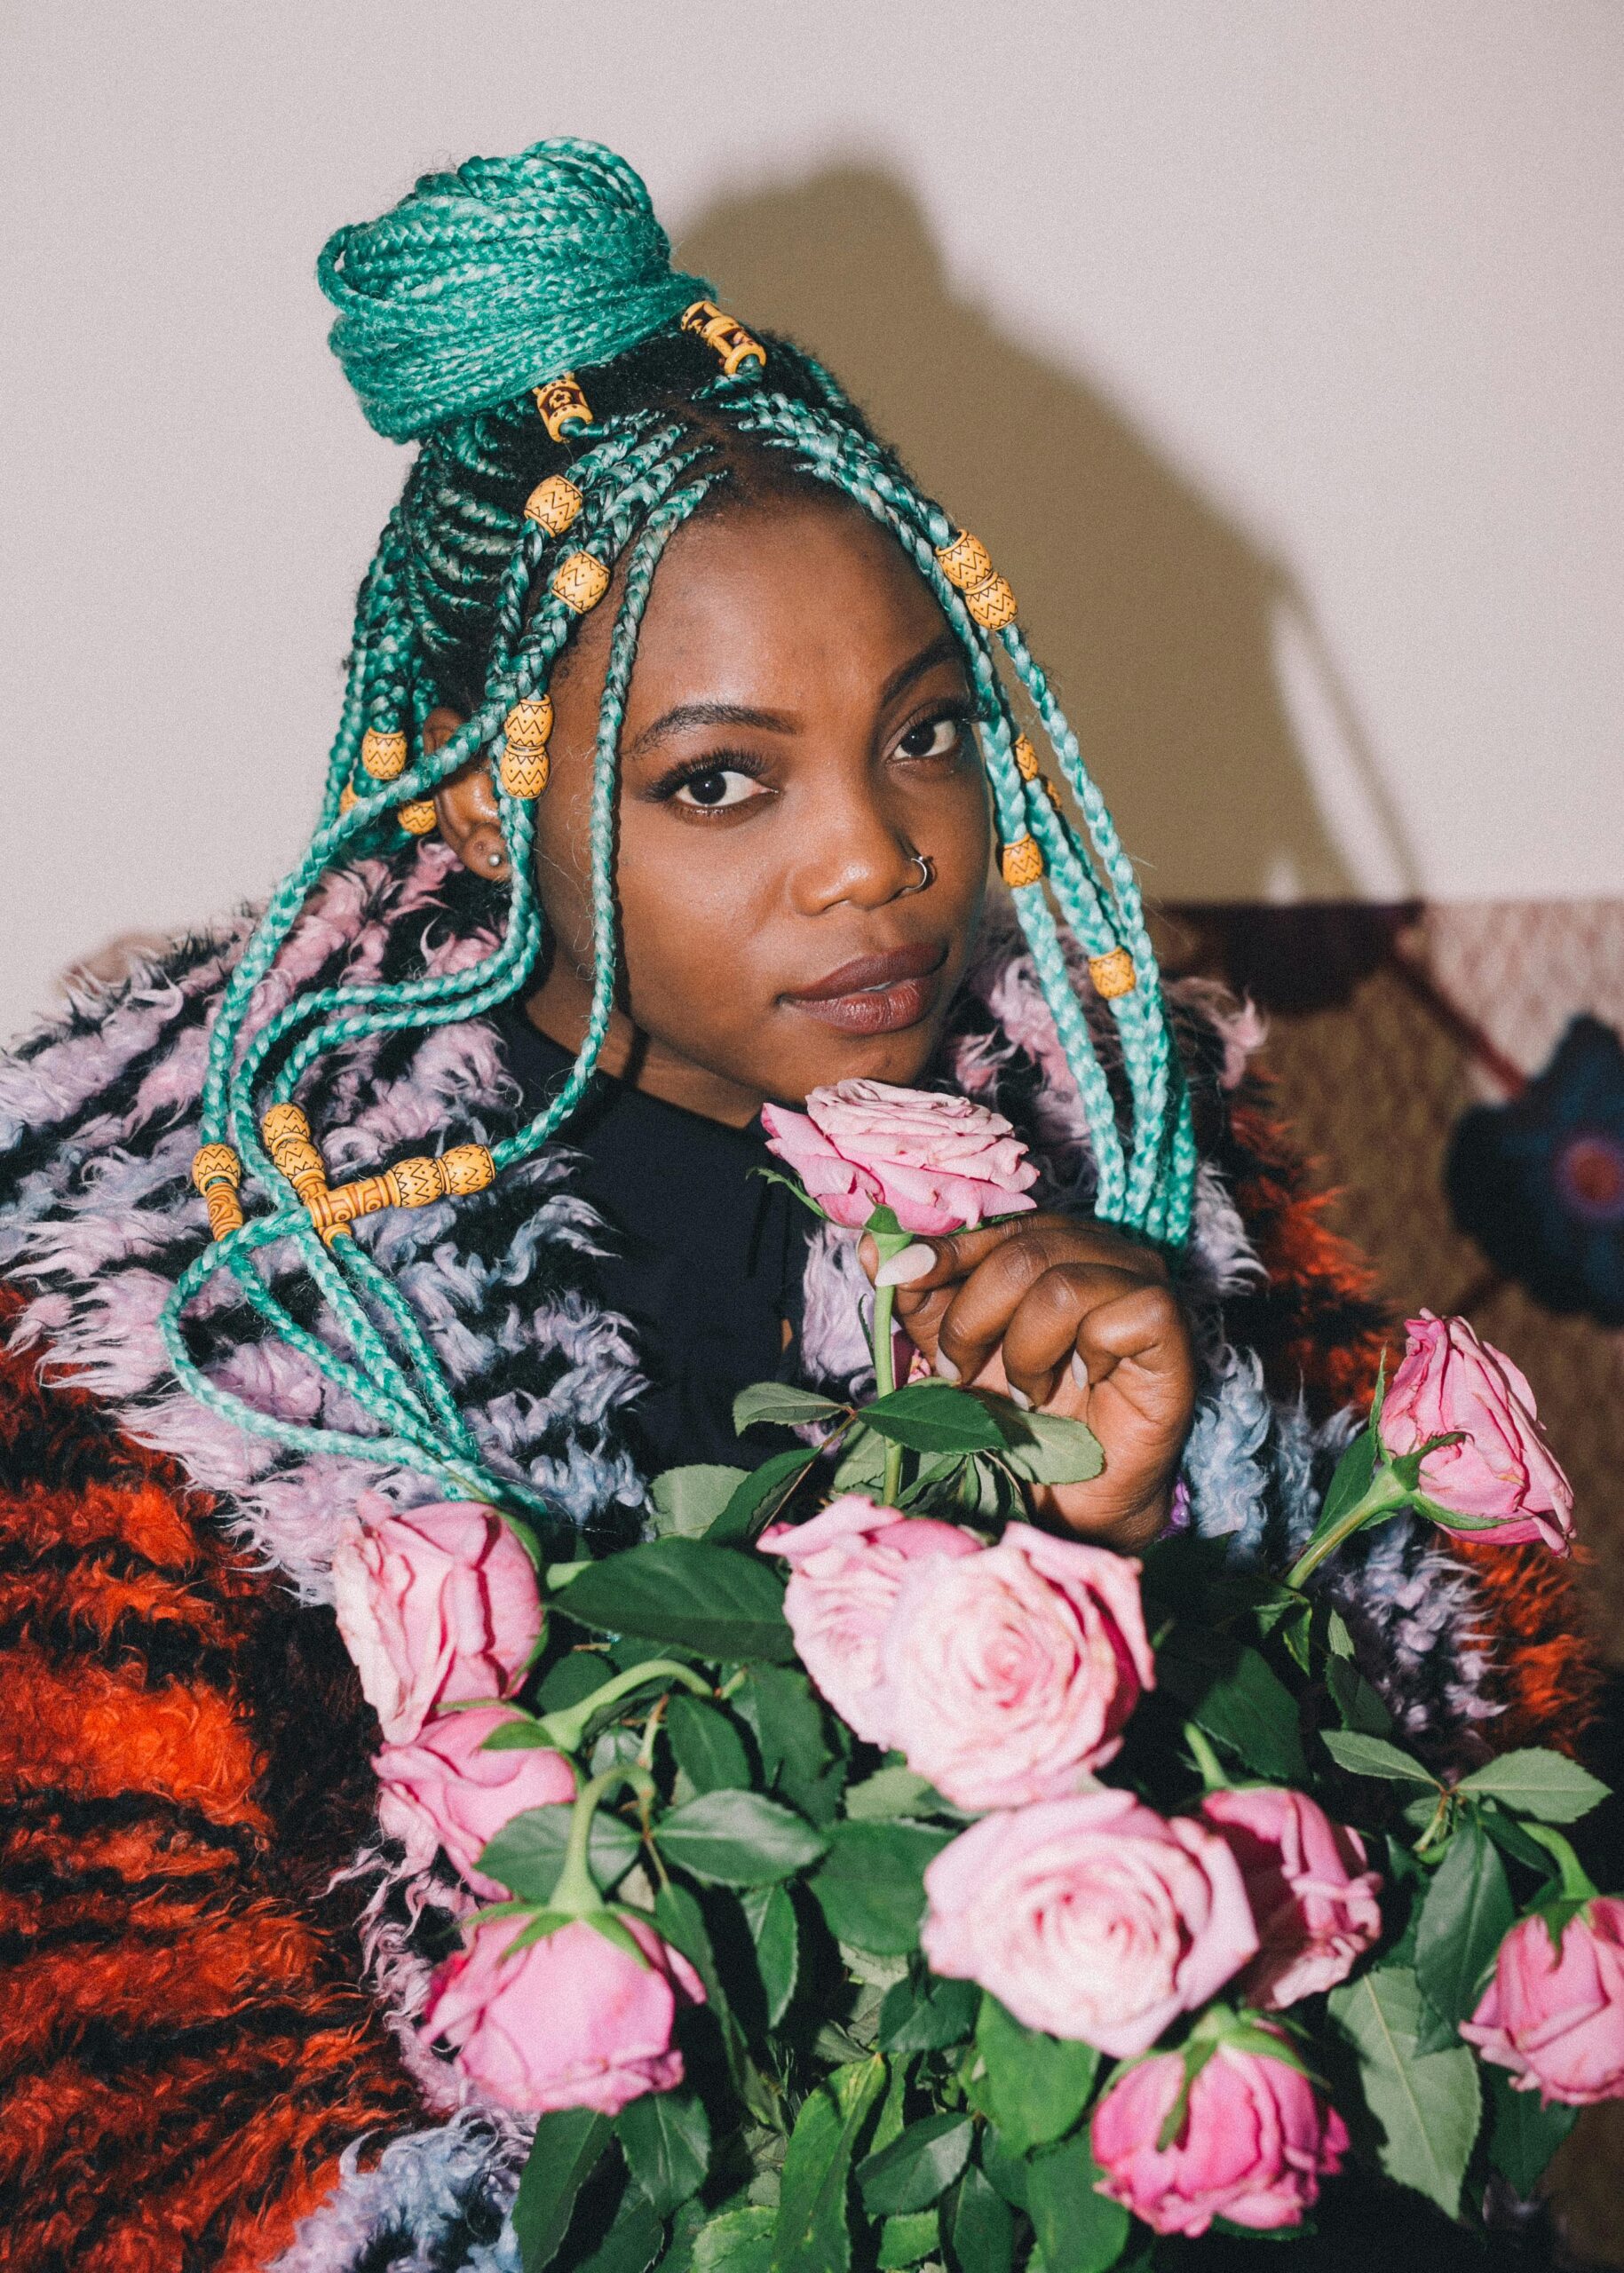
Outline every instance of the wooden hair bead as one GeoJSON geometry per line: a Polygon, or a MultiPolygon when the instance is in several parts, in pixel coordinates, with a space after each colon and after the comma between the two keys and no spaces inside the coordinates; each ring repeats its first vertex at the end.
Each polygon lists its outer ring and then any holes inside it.
{"type": "Polygon", "coordinates": [[[974,620],[988,630],[999,630],[1016,619],[1018,605],[1011,587],[1002,575],[995,572],[964,593],[964,604],[974,620]]]}
{"type": "Polygon", "coordinates": [[[350,1223],[360,1216],[393,1207],[418,1208],[442,1198],[465,1196],[489,1186],[495,1176],[495,1162],[486,1146],[470,1144],[453,1148],[440,1157],[414,1156],[378,1174],[327,1191],[309,1204],[313,1223],[325,1233],[350,1223]]]}
{"type": "Polygon", "coordinates": [[[514,703],[506,714],[503,728],[506,747],[510,749],[543,748],[550,739],[553,723],[553,707],[550,697],[544,693],[540,696],[521,700],[514,703]]]}
{"type": "Polygon", "coordinates": [[[550,776],[551,757],[544,748],[529,748],[504,747],[499,764],[499,776],[502,787],[510,796],[521,800],[534,800],[544,791],[550,776]]]}
{"type": "Polygon", "coordinates": [[[704,298],[690,305],[680,319],[682,329],[698,335],[720,358],[725,376],[733,376],[746,361],[754,360],[764,369],[767,360],[764,347],[733,319],[712,302],[704,298]]]}
{"type": "Polygon", "coordinates": [[[579,550],[566,557],[559,564],[551,582],[553,593],[577,614],[586,614],[601,599],[609,586],[610,572],[594,555],[579,550]]]}
{"type": "Polygon", "coordinates": [[[1023,780],[1030,782],[1040,778],[1040,763],[1034,748],[1030,739],[1023,733],[1017,738],[1013,745],[1012,755],[1018,772],[1023,780]]]}
{"type": "Polygon", "coordinates": [[[584,503],[582,491],[563,475],[549,475],[530,494],[524,509],[525,518],[556,537],[564,535],[580,513],[584,503]]]}
{"type": "Polygon", "coordinates": [[[566,440],[566,430],[572,426],[589,427],[594,423],[590,405],[573,373],[566,373],[556,379],[532,390],[534,400],[552,442],[560,443],[566,440]]]}
{"type": "Polygon", "coordinates": [[[243,1225],[244,1218],[236,1192],[225,1184],[217,1182],[207,1188],[203,1195],[207,1210],[211,1239],[218,1241],[243,1225]]]}
{"type": "Polygon", "coordinates": [[[273,1164],[305,1204],[328,1187],[328,1174],[324,1159],[312,1140],[308,1122],[302,1110],[289,1103],[272,1106],[263,1119],[261,1135],[273,1164]]]}
{"type": "Polygon", "coordinates": [[[244,1219],[236,1192],[242,1178],[242,1162],[234,1146],[218,1142],[202,1144],[194,1155],[191,1172],[194,1184],[205,1200],[211,1238],[218,1241],[242,1225],[244,1219]]]}
{"type": "Polygon", "coordinates": [[[969,531],[962,531],[947,545],[937,549],[936,557],[945,576],[959,590],[967,592],[986,581],[994,573],[992,559],[985,545],[969,531]]]}
{"type": "Polygon", "coordinates": [[[345,817],[361,800],[353,788],[346,784],[341,790],[338,801],[338,813],[340,818],[345,817]]]}
{"type": "Polygon", "coordinates": [[[424,836],[433,832],[438,823],[438,813],[434,801],[431,798],[407,802],[397,809],[397,817],[401,827],[413,836],[424,836]]]}
{"type": "Polygon", "coordinates": [[[1126,948],[1119,946],[1107,954],[1089,959],[1089,977],[1097,993],[1105,1000],[1118,999],[1133,992],[1137,985],[1137,978],[1131,955],[1126,948]]]}
{"type": "Polygon", "coordinates": [[[364,768],[373,777],[382,782],[396,779],[406,769],[408,755],[408,738],[403,732],[368,729],[362,736],[361,760],[364,768]]]}
{"type": "Polygon", "coordinates": [[[1045,874],[1042,851],[1031,836],[1024,836],[1003,848],[1001,865],[1004,883],[1013,889],[1038,883],[1045,874]]]}

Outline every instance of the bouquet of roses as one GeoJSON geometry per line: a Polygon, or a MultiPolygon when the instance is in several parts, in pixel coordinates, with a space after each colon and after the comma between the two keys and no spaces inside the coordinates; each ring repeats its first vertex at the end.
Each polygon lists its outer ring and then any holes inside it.
{"type": "MultiPolygon", "coordinates": [[[[481,1505],[361,1509],[334,1564],[339,1622],[384,1727],[382,1821],[419,1866],[443,1854],[466,1889],[461,1944],[437,1972],[420,2032],[460,2070],[469,2098],[538,2119],[513,2215],[525,2266],[626,2273],[842,2273],[850,2266],[1068,2273],[1153,2261],[1154,2237],[1307,2230],[1322,2182],[1356,2153],[1456,2216],[1475,2217],[1491,2173],[1526,2196],[1582,2103],[1624,2094],[1624,1901],[1597,1894],[1564,1832],[1605,1789],[1556,1751],[1521,1750],[1452,1778],[1400,1744],[1343,1622],[1304,1582],[1354,1532],[1412,1509],[1451,1531],[1566,1547],[1572,1495],[1541,1438],[1526,1382],[1459,1319],[1415,1321],[1404,1362],[1338,1467],[1316,1533],[1289,1573],[1237,1575],[1187,1530],[1135,1560],[1035,1527],[1026,1494],[1096,1474],[1100,1450],[1084,1426],[930,1377],[898,1384],[888,1292],[874,1302],[875,1398],[853,1406],[765,1383],[739,1399],[738,1425],[786,1424],[799,1439],[754,1469],[677,1469],[656,1482],[653,1538],[599,1560],[560,1559],[481,1505]]],[[[894,1256],[912,1240],[1028,1207],[1034,1173],[1007,1123],[968,1103],[859,1083],[768,1121],[810,1203],[894,1256]]]]}

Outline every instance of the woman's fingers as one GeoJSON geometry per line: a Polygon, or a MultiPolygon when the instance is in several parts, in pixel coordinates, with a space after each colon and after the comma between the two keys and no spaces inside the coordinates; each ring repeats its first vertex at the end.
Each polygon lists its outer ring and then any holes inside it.
{"type": "Polygon", "coordinates": [[[959,1284],[1001,1249],[1016,1245],[1042,1254],[1045,1267],[1066,1261],[1099,1262],[1130,1271],[1137,1277],[1168,1281],[1168,1266],[1157,1250],[1109,1227],[1081,1223],[1072,1217],[1039,1213],[1021,1215],[960,1232],[918,1238],[884,1263],[871,1236],[865,1232],[860,1243],[859,1256],[871,1281],[916,1295],[959,1284]]]}
{"type": "Polygon", "coordinates": [[[1194,1354],[1187,1324],[1176,1298],[1168,1287],[1141,1287],[1089,1310],[1079,1322],[1072,1368],[1075,1384],[1094,1393],[1105,1386],[1152,1426],[1181,1426],[1187,1417],[1194,1392],[1194,1354]]]}
{"type": "MultiPolygon", "coordinates": [[[[1006,1378],[1034,1403],[1045,1403],[1051,1374],[1066,1361],[1082,1318],[1089,1309],[1142,1287],[1143,1281],[1122,1269],[1105,1264],[1048,1261],[1041,1249],[1023,1246],[999,1249],[952,1293],[936,1316],[919,1319],[927,1333],[934,1332],[936,1372],[950,1380],[974,1380],[1002,1344],[1006,1378]],[[1019,1319],[1013,1360],[1008,1342],[1019,1319]]],[[[915,1312],[899,1303],[898,1313],[906,1331],[915,1339],[915,1312]]],[[[940,1303],[940,1295],[922,1297],[918,1311],[926,1314],[940,1303]]]]}

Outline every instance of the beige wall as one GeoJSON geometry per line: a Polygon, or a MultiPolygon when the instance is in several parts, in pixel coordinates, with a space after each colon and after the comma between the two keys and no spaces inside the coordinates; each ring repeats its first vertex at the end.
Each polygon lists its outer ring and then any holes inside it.
{"type": "Polygon", "coordinates": [[[328,353],[312,264],[329,227],[377,211],[424,167],[567,131],[611,140],[646,173],[682,250],[743,313],[801,332],[840,370],[1010,574],[1151,890],[1161,897],[1608,895],[1624,890],[1624,455],[1618,446],[1624,363],[1624,10],[1616,0],[12,0],[0,22],[6,467],[0,546],[6,835],[0,1033],[30,1017],[64,961],[121,932],[171,927],[267,887],[303,841],[334,716],[352,592],[403,465],[362,424],[328,353]]]}

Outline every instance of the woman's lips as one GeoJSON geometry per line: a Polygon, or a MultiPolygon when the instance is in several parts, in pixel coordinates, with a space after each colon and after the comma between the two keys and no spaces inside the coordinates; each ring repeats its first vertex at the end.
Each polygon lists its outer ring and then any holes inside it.
{"type": "Polygon", "coordinates": [[[854,959],[807,988],[788,992],[780,999],[828,1026],[852,1035],[870,1036],[909,1028],[927,1016],[934,1002],[947,951],[945,944],[932,943],[854,959]]]}

